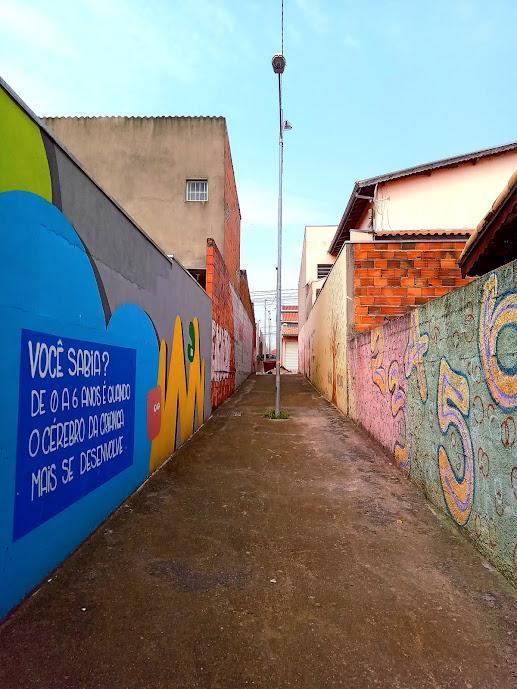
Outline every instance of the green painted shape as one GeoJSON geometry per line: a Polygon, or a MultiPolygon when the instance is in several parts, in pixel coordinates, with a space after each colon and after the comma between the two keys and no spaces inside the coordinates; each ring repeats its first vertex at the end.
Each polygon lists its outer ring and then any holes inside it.
{"type": "Polygon", "coordinates": [[[192,363],[194,359],[196,344],[195,331],[193,322],[190,322],[189,327],[189,334],[191,342],[188,344],[187,351],[188,360],[192,363]]]}
{"type": "Polygon", "coordinates": [[[0,192],[16,190],[21,190],[35,193],[52,203],[52,191],[51,176],[43,140],[38,126],[0,86],[0,192]]]}

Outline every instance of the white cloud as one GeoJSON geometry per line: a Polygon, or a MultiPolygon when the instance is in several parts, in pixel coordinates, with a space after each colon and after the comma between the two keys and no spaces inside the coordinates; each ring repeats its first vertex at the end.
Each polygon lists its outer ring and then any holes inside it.
{"type": "MultiPolygon", "coordinates": [[[[74,90],[64,88],[65,83],[84,84],[84,90],[91,93],[95,102],[102,101],[104,94],[120,91],[119,103],[134,102],[130,95],[135,92],[148,93],[148,89],[158,89],[156,75],[160,75],[162,89],[174,89],[174,84],[196,84],[214,69],[223,69],[234,53],[227,48],[230,43],[241,57],[250,50],[246,40],[237,28],[234,14],[208,0],[178,0],[174,2],[155,0],[145,4],[137,0],[56,0],[50,3],[46,0],[0,2],[0,57],[3,73],[24,72],[23,84],[28,84],[30,77],[60,84],[65,96],[74,90]]],[[[57,99],[37,98],[40,89],[30,90],[29,103],[35,107],[36,100],[45,111],[58,112],[57,99]]],[[[77,112],[77,106],[71,103],[60,112],[77,112]]]]}
{"type": "Polygon", "coordinates": [[[36,5],[19,2],[7,2],[0,4],[0,36],[4,36],[4,40],[10,39],[23,44],[32,50],[36,49],[51,53],[65,59],[76,58],[78,55],[77,50],[67,33],[59,29],[57,24],[48,16],[48,12],[40,10],[36,5]]]}

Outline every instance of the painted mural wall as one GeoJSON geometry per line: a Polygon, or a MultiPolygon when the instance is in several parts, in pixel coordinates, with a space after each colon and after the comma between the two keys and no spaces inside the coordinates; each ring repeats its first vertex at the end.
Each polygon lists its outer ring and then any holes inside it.
{"type": "Polygon", "coordinates": [[[320,392],[344,413],[348,413],[347,378],[347,325],[352,303],[347,298],[353,278],[351,270],[351,254],[349,246],[345,246],[333,267],[298,336],[299,371],[305,375],[320,392]]]}
{"type": "Polygon", "coordinates": [[[208,296],[179,264],[170,261],[92,181],[5,86],[0,83],[0,227],[3,265],[0,275],[0,316],[2,324],[0,371],[0,615],[2,617],[48,574],[195,431],[211,413],[211,303],[208,296]]]}
{"type": "Polygon", "coordinates": [[[207,239],[207,269],[206,278],[207,292],[211,296],[213,305],[212,314],[212,407],[216,408],[238,388],[255,369],[255,357],[254,350],[255,332],[253,322],[250,318],[244,305],[233,286],[224,260],[214,240],[207,239]]]}
{"type": "Polygon", "coordinates": [[[349,351],[349,381],[350,415],[370,432],[389,452],[403,471],[423,489],[428,499],[465,531],[487,558],[513,583],[517,583],[517,265],[515,261],[465,287],[416,309],[410,314],[351,340],[349,351]]]}

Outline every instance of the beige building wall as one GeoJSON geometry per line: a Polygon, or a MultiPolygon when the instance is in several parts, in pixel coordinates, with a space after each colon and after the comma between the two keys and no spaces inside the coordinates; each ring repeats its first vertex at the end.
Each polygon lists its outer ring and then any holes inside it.
{"type": "Polygon", "coordinates": [[[220,250],[224,252],[224,207],[225,175],[224,156],[226,132],[226,123],[223,117],[75,117],[71,118],[46,118],[46,122],[60,140],[80,161],[96,182],[118,201],[121,205],[167,254],[172,254],[187,268],[206,268],[206,240],[208,236],[215,240],[220,250]],[[186,179],[208,179],[208,202],[186,202],[186,179]]]}
{"type": "Polygon", "coordinates": [[[348,411],[347,376],[347,344],[349,325],[352,321],[353,312],[351,296],[353,287],[353,245],[345,244],[323,286],[315,303],[298,335],[299,369],[323,395],[339,408],[346,415],[348,411]]]}
{"type": "Polygon", "coordinates": [[[322,286],[325,280],[317,278],[317,264],[333,264],[336,259],[327,251],[338,226],[306,226],[304,235],[298,287],[299,329],[303,326],[309,314],[316,299],[317,292],[322,286]]]}

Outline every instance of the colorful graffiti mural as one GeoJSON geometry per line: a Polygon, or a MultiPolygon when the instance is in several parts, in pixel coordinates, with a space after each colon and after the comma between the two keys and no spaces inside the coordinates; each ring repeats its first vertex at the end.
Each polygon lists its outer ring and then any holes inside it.
{"type": "Polygon", "coordinates": [[[411,319],[408,343],[404,355],[404,365],[405,377],[409,378],[413,370],[416,369],[418,383],[421,400],[425,402],[428,396],[426,371],[425,370],[424,357],[427,353],[429,346],[429,337],[427,333],[421,334],[420,329],[419,314],[418,310],[413,310],[410,316],[411,319]]]}
{"type": "Polygon", "coordinates": [[[405,368],[405,360],[408,356],[407,333],[409,327],[409,316],[399,321],[392,321],[391,327],[377,328],[360,336],[360,346],[350,348],[349,354],[350,374],[350,387],[354,394],[350,395],[350,415],[356,419],[365,405],[370,405],[370,413],[363,424],[372,435],[388,449],[401,469],[408,472],[410,465],[410,438],[407,431],[407,398],[405,368]]]}
{"type": "Polygon", "coordinates": [[[498,279],[496,274],[491,274],[485,284],[483,290],[480,315],[479,342],[480,357],[489,390],[494,402],[504,409],[511,410],[517,408],[517,388],[516,384],[517,370],[515,362],[506,366],[498,359],[498,340],[506,328],[517,329],[517,290],[512,290],[498,298],[498,279]]]}
{"type": "Polygon", "coordinates": [[[209,239],[207,243],[207,292],[211,296],[213,305],[212,316],[212,352],[211,381],[212,407],[216,408],[236,390],[254,369],[254,334],[253,313],[248,314],[239,296],[232,285],[226,264],[214,240],[209,239]]]}
{"type": "Polygon", "coordinates": [[[152,472],[161,465],[177,448],[177,429],[179,420],[180,442],[184,443],[204,420],[205,361],[201,360],[199,345],[200,334],[198,320],[194,319],[189,326],[189,341],[186,348],[189,365],[188,378],[186,369],[184,336],[181,319],[176,317],[169,361],[168,375],[166,377],[167,359],[167,345],[163,339],[160,344],[158,375],[158,388],[148,394],[153,398],[158,400],[158,410],[160,414],[160,422],[152,425],[155,430],[153,437],[149,434],[152,441],[150,468],[152,472]]]}
{"type": "Polygon", "coordinates": [[[463,459],[462,476],[458,478],[444,446],[440,445],[438,451],[438,461],[440,478],[446,504],[451,515],[458,524],[465,525],[470,515],[474,493],[473,447],[467,422],[470,406],[470,397],[468,379],[463,375],[452,370],[444,357],[440,362],[438,381],[437,402],[437,411],[438,421],[441,431],[445,435],[451,426],[459,434],[463,459]]]}
{"type": "Polygon", "coordinates": [[[360,334],[349,342],[349,381],[350,415],[370,432],[392,455],[395,460],[424,491],[430,500],[466,531],[486,557],[512,581],[517,583],[517,566],[514,556],[517,544],[516,438],[515,413],[517,404],[517,261],[493,273],[424,306],[369,333],[360,334]]]}
{"type": "Polygon", "coordinates": [[[132,263],[138,265],[139,252],[150,252],[149,243],[134,225],[84,174],[6,90],[0,87],[0,228],[4,266],[0,274],[0,313],[3,329],[1,349],[0,438],[0,618],[62,560],[202,424],[210,408],[205,379],[210,378],[209,335],[211,309],[208,297],[177,264],[173,264],[153,247],[146,259],[163,277],[165,292],[157,295],[154,275],[150,270],[148,288],[142,276],[137,287],[115,265],[121,258],[113,237],[119,236],[132,263]],[[192,306],[179,314],[180,305],[169,295],[178,293],[166,279],[183,282],[183,293],[191,295],[192,306]],[[93,251],[89,243],[103,238],[108,224],[111,240],[93,251]],[[61,186],[60,165],[68,171],[61,186]],[[172,343],[169,352],[166,343],[172,326],[172,343]]]}

